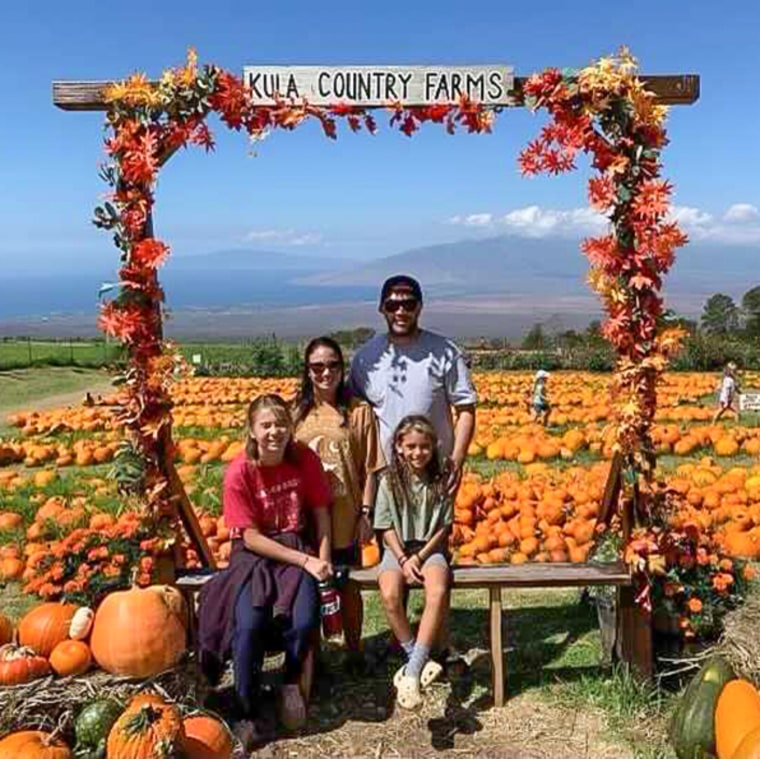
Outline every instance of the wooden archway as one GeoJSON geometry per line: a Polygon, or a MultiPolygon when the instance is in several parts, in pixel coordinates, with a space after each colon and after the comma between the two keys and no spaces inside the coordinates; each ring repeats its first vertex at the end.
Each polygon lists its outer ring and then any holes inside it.
{"type": "Polygon", "coordinates": [[[647,438],[653,414],[654,386],[673,341],[659,340],[657,319],[661,312],[660,279],[672,263],[673,249],[686,241],[675,224],[664,224],[670,186],[659,180],[659,153],[665,142],[661,105],[688,105],[699,99],[698,75],[637,75],[634,59],[624,50],[618,58],[606,59],[577,73],[550,69],[530,77],[513,77],[506,99],[493,104],[475,102],[465,95],[457,100],[358,104],[346,101],[319,106],[275,97],[265,104],[254,102],[242,79],[211,65],[199,70],[193,53],[184,68],[170,70],[156,83],[139,74],[122,83],[63,81],[53,82],[53,103],[66,111],[105,111],[114,135],[107,140],[107,151],[114,161],[103,173],[113,189],[113,202],[96,209],[96,225],[115,231],[116,245],[122,250],[121,293],[101,317],[101,326],[128,346],[131,384],[122,420],[147,465],[144,493],[152,517],[180,519],[204,565],[215,564],[174,466],[168,379],[172,362],[164,347],[161,305],[163,298],[156,269],[168,253],[168,246],[153,237],[153,186],[159,170],[178,148],[196,143],[209,149],[214,142],[204,122],[208,113],[217,112],[229,127],[257,135],[270,128],[292,129],[308,118],[319,119],[328,137],[335,137],[335,119],[344,119],[352,130],[374,129],[373,109],[391,108],[391,123],[410,135],[425,121],[443,124],[450,132],[460,127],[470,132],[488,131],[494,115],[506,107],[546,108],[553,121],[521,155],[523,173],[557,173],[570,169],[577,151],[593,152],[600,177],[589,184],[593,205],[609,212],[614,232],[584,249],[597,276],[597,284],[610,314],[608,335],[621,356],[616,385],[622,397],[619,405],[619,455],[607,491],[607,513],[619,494],[623,469],[651,476],[647,438]],[[614,331],[625,330],[624,316],[634,337],[628,340],[614,331]]]}

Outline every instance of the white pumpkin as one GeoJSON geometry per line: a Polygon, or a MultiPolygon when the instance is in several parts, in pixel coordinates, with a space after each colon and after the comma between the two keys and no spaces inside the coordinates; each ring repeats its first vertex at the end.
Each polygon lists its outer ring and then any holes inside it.
{"type": "Polygon", "coordinates": [[[79,607],[75,613],[70,624],[69,633],[69,638],[75,640],[85,640],[89,634],[94,620],[94,611],[88,607],[79,607]]]}

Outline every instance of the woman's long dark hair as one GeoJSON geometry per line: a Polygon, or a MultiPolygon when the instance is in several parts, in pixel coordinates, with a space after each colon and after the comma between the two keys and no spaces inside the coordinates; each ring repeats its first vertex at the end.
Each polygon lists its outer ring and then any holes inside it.
{"type": "Polygon", "coordinates": [[[413,508],[413,500],[411,496],[411,480],[412,474],[410,466],[398,453],[398,449],[404,437],[409,433],[415,431],[428,437],[432,446],[433,454],[426,468],[426,473],[434,500],[437,501],[445,495],[445,481],[448,474],[446,467],[442,464],[438,446],[438,437],[435,429],[427,417],[420,415],[408,415],[401,420],[394,433],[390,461],[382,476],[386,477],[394,500],[401,509],[413,508]]]}
{"type": "Polygon", "coordinates": [[[329,337],[322,336],[311,340],[306,347],[304,355],[303,370],[300,389],[294,404],[293,421],[296,427],[304,421],[315,405],[314,387],[309,369],[309,362],[311,354],[320,347],[328,348],[336,354],[341,365],[341,375],[336,397],[338,409],[343,417],[342,426],[346,425],[348,421],[348,412],[351,396],[349,389],[345,380],[345,364],[343,354],[340,346],[336,341],[329,337]]]}

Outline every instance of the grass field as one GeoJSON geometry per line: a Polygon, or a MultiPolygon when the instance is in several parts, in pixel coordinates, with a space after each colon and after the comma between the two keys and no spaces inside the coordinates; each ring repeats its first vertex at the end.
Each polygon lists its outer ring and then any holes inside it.
{"type": "Polygon", "coordinates": [[[118,361],[122,352],[121,346],[115,343],[108,344],[101,340],[59,340],[3,339],[0,343],[0,370],[7,370],[33,366],[47,365],[97,367],[118,361]]]}

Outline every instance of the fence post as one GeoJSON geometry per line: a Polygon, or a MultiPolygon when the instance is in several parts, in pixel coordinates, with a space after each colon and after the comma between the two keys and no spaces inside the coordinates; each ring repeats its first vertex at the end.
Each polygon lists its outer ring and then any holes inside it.
{"type": "Polygon", "coordinates": [[[74,353],[73,342],[71,337],[69,341],[70,345],[70,361],[73,366],[74,364],[74,353]]]}
{"type": "Polygon", "coordinates": [[[29,336],[27,337],[28,351],[28,357],[29,365],[31,368],[32,364],[32,352],[31,337],[29,336]]]}

